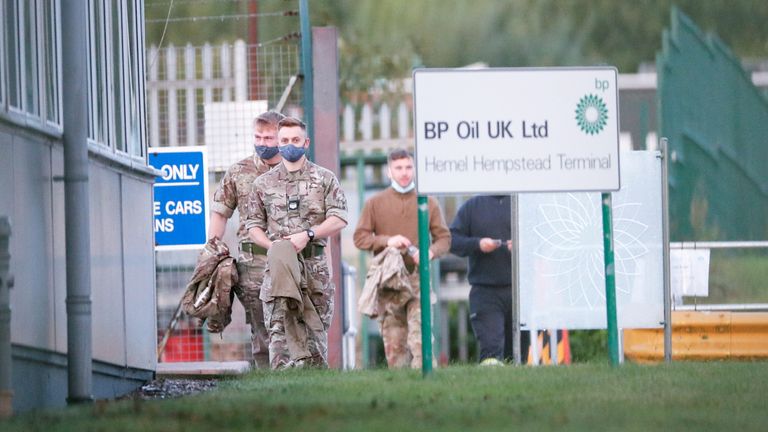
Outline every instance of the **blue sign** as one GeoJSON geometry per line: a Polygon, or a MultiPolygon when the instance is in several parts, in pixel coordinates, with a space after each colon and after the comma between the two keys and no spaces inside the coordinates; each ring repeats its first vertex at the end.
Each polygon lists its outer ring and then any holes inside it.
{"type": "Polygon", "coordinates": [[[163,148],[149,148],[149,164],[163,173],[157,177],[154,186],[154,199],[153,206],[155,241],[156,250],[201,248],[207,241],[207,168],[205,147],[167,147],[163,148]]]}

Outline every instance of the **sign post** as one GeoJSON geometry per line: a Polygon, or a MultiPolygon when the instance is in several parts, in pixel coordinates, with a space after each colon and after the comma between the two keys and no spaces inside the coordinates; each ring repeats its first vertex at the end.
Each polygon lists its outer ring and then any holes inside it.
{"type": "Polygon", "coordinates": [[[602,211],[603,233],[604,249],[605,289],[607,328],[609,358],[614,366],[619,364],[619,353],[615,283],[614,246],[613,240],[612,217],[611,213],[612,205],[612,198],[611,193],[602,193],[602,211]]]}
{"type": "Polygon", "coordinates": [[[207,182],[207,155],[205,147],[174,147],[152,148],[149,153],[149,164],[164,174],[157,177],[154,186],[154,199],[153,206],[155,241],[156,250],[198,249],[204,246],[207,240],[208,213],[207,208],[208,187],[207,182]]]}
{"type": "MultiPolygon", "coordinates": [[[[498,68],[473,70],[465,69],[418,69],[413,72],[416,176],[417,193],[421,198],[431,194],[506,194],[528,192],[616,191],[620,189],[617,69],[611,67],[586,68],[498,68]]],[[[430,320],[422,318],[422,339],[424,348],[431,337],[424,327],[430,320]]],[[[419,244],[428,243],[428,239],[420,234],[419,244]]],[[[606,281],[613,270],[612,264],[610,269],[606,268],[606,281]]],[[[610,207],[605,217],[610,219],[610,207]]]]}
{"type": "Polygon", "coordinates": [[[432,363],[433,359],[432,346],[431,306],[430,295],[430,285],[431,279],[429,269],[430,265],[429,260],[429,230],[428,197],[419,195],[417,199],[418,207],[418,223],[419,249],[420,297],[422,341],[422,371],[424,376],[429,376],[432,372],[432,363]]]}

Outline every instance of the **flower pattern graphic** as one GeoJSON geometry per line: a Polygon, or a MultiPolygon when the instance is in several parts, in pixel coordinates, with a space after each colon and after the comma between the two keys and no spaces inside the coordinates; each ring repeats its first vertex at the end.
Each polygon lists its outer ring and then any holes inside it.
{"type": "MultiPolygon", "coordinates": [[[[605,306],[604,248],[602,235],[595,237],[595,232],[602,233],[602,208],[599,194],[567,194],[551,194],[551,199],[539,205],[537,210],[541,222],[532,228],[539,241],[534,254],[540,260],[542,277],[551,279],[553,290],[560,295],[565,294],[571,306],[578,306],[593,309],[605,306]]],[[[612,205],[613,219],[614,253],[617,295],[629,295],[630,286],[629,279],[641,271],[637,260],[650,252],[641,239],[649,227],[638,221],[637,214],[642,204],[615,200],[612,205]]]]}

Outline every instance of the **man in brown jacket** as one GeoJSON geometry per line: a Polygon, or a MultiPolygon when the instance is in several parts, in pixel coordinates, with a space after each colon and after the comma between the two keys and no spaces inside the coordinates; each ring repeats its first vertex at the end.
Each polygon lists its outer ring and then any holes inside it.
{"type": "MultiPolygon", "coordinates": [[[[387,361],[390,368],[409,366],[420,369],[422,361],[420,294],[418,267],[420,259],[418,248],[418,213],[414,179],[415,175],[413,156],[409,151],[399,149],[391,152],[388,157],[388,171],[392,186],[373,196],[365,204],[353,236],[355,247],[378,254],[388,247],[398,248],[402,251],[405,265],[409,274],[413,295],[409,298],[400,292],[379,288],[379,304],[384,306],[379,317],[387,361]]],[[[450,233],[436,199],[430,197],[428,201],[429,225],[432,241],[427,259],[439,257],[448,252],[450,245],[450,233]]]]}

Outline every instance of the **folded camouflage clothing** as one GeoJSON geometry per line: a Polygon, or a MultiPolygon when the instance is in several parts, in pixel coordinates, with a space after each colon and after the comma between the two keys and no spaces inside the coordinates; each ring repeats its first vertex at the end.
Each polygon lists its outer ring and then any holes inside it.
{"type": "Polygon", "coordinates": [[[196,267],[190,280],[187,285],[182,303],[183,309],[187,314],[200,320],[200,325],[206,321],[207,330],[213,333],[220,333],[231,321],[231,310],[234,293],[233,288],[238,282],[238,275],[234,259],[230,255],[228,248],[224,242],[217,238],[211,238],[198,256],[196,267]]]}

